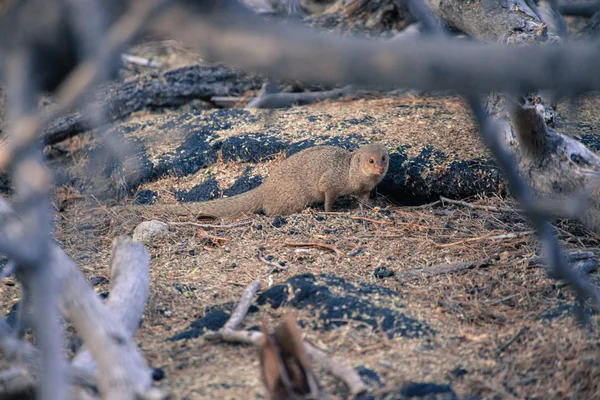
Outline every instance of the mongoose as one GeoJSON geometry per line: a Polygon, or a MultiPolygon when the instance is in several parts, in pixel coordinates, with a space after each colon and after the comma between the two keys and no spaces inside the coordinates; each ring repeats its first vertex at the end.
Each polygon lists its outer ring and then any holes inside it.
{"type": "Polygon", "coordinates": [[[169,205],[164,208],[184,215],[192,212],[201,216],[232,218],[262,211],[269,216],[283,216],[299,212],[308,206],[322,201],[326,212],[332,211],[335,200],[344,195],[357,195],[363,201],[368,201],[370,192],[383,178],[388,170],[389,156],[385,147],[381,144],[369,144],[361,147],[352,153],[344,149],[333,146],[317,146],[303,150],[282,161],[268,176],[260,186],[247,192],[232,197],[191,204],[184,207],[180,205],[169,205]]]}

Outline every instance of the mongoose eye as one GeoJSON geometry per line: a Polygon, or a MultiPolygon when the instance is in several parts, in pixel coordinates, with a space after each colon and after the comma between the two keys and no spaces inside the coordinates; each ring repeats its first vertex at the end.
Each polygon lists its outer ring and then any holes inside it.
{"type": "Polygon", "coordinates": [[[374,163],[374,159],[370,158],[372,159],[369,159],[369,163],[374,163]]]}

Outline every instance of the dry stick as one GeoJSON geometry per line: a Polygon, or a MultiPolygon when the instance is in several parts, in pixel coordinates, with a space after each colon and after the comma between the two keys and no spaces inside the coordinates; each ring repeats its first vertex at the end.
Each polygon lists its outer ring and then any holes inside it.
{"type": "Polygon", "coordinates": [[[264,256],[261,250],[258,250],[257,254],[257,258],[264,263],[274,268],[280,268],[280,266],[278,263],[271,261],[267,260],[264,256]]]}
{"type": "MultiPolygon", "coordinates": [[[[264,335],[258,331],[240,331],[236,330],[239,326],[246,315],[251,304],[252,298],[260,288],[260,281],[253,281],[244,291],[238,304],[232,313],[230,318],[223,328],[218,332],[209,333],[204,336],[208,340],[221,340],[226,342],[250,344],[257,346],[264,340],[264,335]]],[[[324,369],[345,382],[348,386],[350,393],[354,396],[365,393],[368,389],[355,370],[343,364],[305,341],[303,343],[306,351],[312,359],[322,365],[324,369]]]]}
{"type": "Polygon", "coordinates": [[[333,375],[338,377],[344,381],[347,385],[350,393],[352,397],[358,396],[367,392],[368,388],[354,369],[340,362],[324,352],[305,341],[303,343],[306,351],[310,357],[333,375]]]}
{"type": "Polygon", "coordinates": [[[441,203],[447,203],[461,206],[473,209],[478,209],[495,212],[511,212],[522,213],[524,210],[517,209],[513,209],[506,207],[502,207],[488,206],[480,205],[469,203],[464,201],[454,200],[441,196],[440,197],[441,203]]]}
{"type": "Polygon", "coordinates": [[[441,203],[440,199],[431,203],[429,203],[417,206],[405,206],[400,209],[405,210],[416,210],[420,209],[429,208],[433,207],[441,203]]]}
{"type": "Polygon", "coordinates": [[[392,225],[396,224],[394,222],[377,220],[366,217],[356,216],[351,216],[350,219],[353,220],[357,220],[369,222],[382,225],[392,225]]]}
{"type": "Polygon", "coordinates": [[[511,345],[526,331],[527,331],[527,327],[521,327],[509,340],[497,348],[495,352],[497,356],[501,354],[503,352],[511,345]]]}
{"type": "Polygon", "coordinates": [[[257,279],[248,285],[244,291],[240,300],[223,329],[225,331],[233,331],[237,330],[239,326],[247,314],[250,307],[252,299],[256,293],[260,290],[261,283],[257,279]]]}
{"type": "Polygon", "coordinates": [[[535,234],[535,231],[526,231],[524,232],[517,232],[499,235],[495,235],[489,234],[479,237],[474,238],[470,238],[449,243],[440,244],[434,243],[436,247],[444,248],[445,247],[449,247],[466,243],[471,242],[494,240],[503,240],[508,239],[521,238],[535,234]]]}
{"type": "Polygon", "coordinates": [[[71,259],[59,247],[54,247],[51,255],[57,275],[61,278],[64,287],[61,300],[63,312],[72,322],[80,336],[91,353],[98,367],[98,388],[104,398],[132,399],[150,390],[152,382],[151,371],[146,364],[130,334],[104,304],[85,280],[71,259]]]}
{"type": "Polygon", "coordinates": [[[338,255],[342,256],[346,256],[346,254],[338,249],[334,246],[323,243],[317,242],[285,242],[284,245],[286,247],[316,247],[328,250],[334,252],[338,255]]]}
{"type": "Polygon", "coordinates": [[[178,226],[184,226],[186,225],[210,229],[227,229],[240,227],[245,226],[252,225],[253,221],[245,221],[240,223],[228,224],[203,224],[191,222],[168,222],[169,225],[178,226]]]}
{"type": "MultiPolygon", "coordinates": [[[[149,274],[150,256],[142,243],[136,242],[128,237],[120,237],[113,242],[111,265],[111,288],[110,295],[105,303],[113,316],[123,327],[130,338],[134,337],[147,302],[149,290],[149,274]]],[[[82,347],[71,362],[73,366],[92,371],[96,370],[96,366],[89,348],[82,347]]]]}
{"type": "Polygon", "coordinates": [[[583,276],[573,273],[569,267],[557,238],[554,234],[552,227],[543,213],[538,212],[533,191],[529,185],[521,178],[514,158],[503,145],[499,133],[492,128],[485,111],[479,102],[469,98],[469,103],[478,121],[481,137],[488,148],[492,151],[507,179],[515,198],[523,205],[542,245],[548,265],[549,273],[552,277],[566,280],[570,283],[576,292],[579,299],[589,297],[598,305],[600,305],[600,290],[583,276]]]}

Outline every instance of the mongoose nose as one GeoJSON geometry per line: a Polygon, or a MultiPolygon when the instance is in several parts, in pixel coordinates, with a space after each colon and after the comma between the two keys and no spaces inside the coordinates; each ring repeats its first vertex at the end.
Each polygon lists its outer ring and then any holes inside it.
{"type": "Polygon", "coordinates": [[[379,174],[383,174],[385,170],[385,168],[383,167],[379,167],[378,170],[379,174]]]}

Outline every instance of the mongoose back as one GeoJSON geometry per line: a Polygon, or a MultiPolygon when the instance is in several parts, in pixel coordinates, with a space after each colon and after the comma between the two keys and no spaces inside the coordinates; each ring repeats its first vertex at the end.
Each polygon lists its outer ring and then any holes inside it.
{"type": "Polygon", "coordinates": [[[325,211],[331,211],[336,200],[340,197],[348,195],[357,195],[363,201],[367,201],[371,190],[381,181],[387,172],[389,163],[389,155],[383,144],[370,144],[362,146],[352,153],[339,147],[331,146],[316,146],[299,152],[286,159],[274,168],[262,184],[256,188],[236,196],[186,205],[169,205],[163,208],[184,215],[190,212],[202,216],[225,218],[233,218],[261,211],[270,216],[283,216],[299,212],[313,204],[324,202],[325,211]]]}

